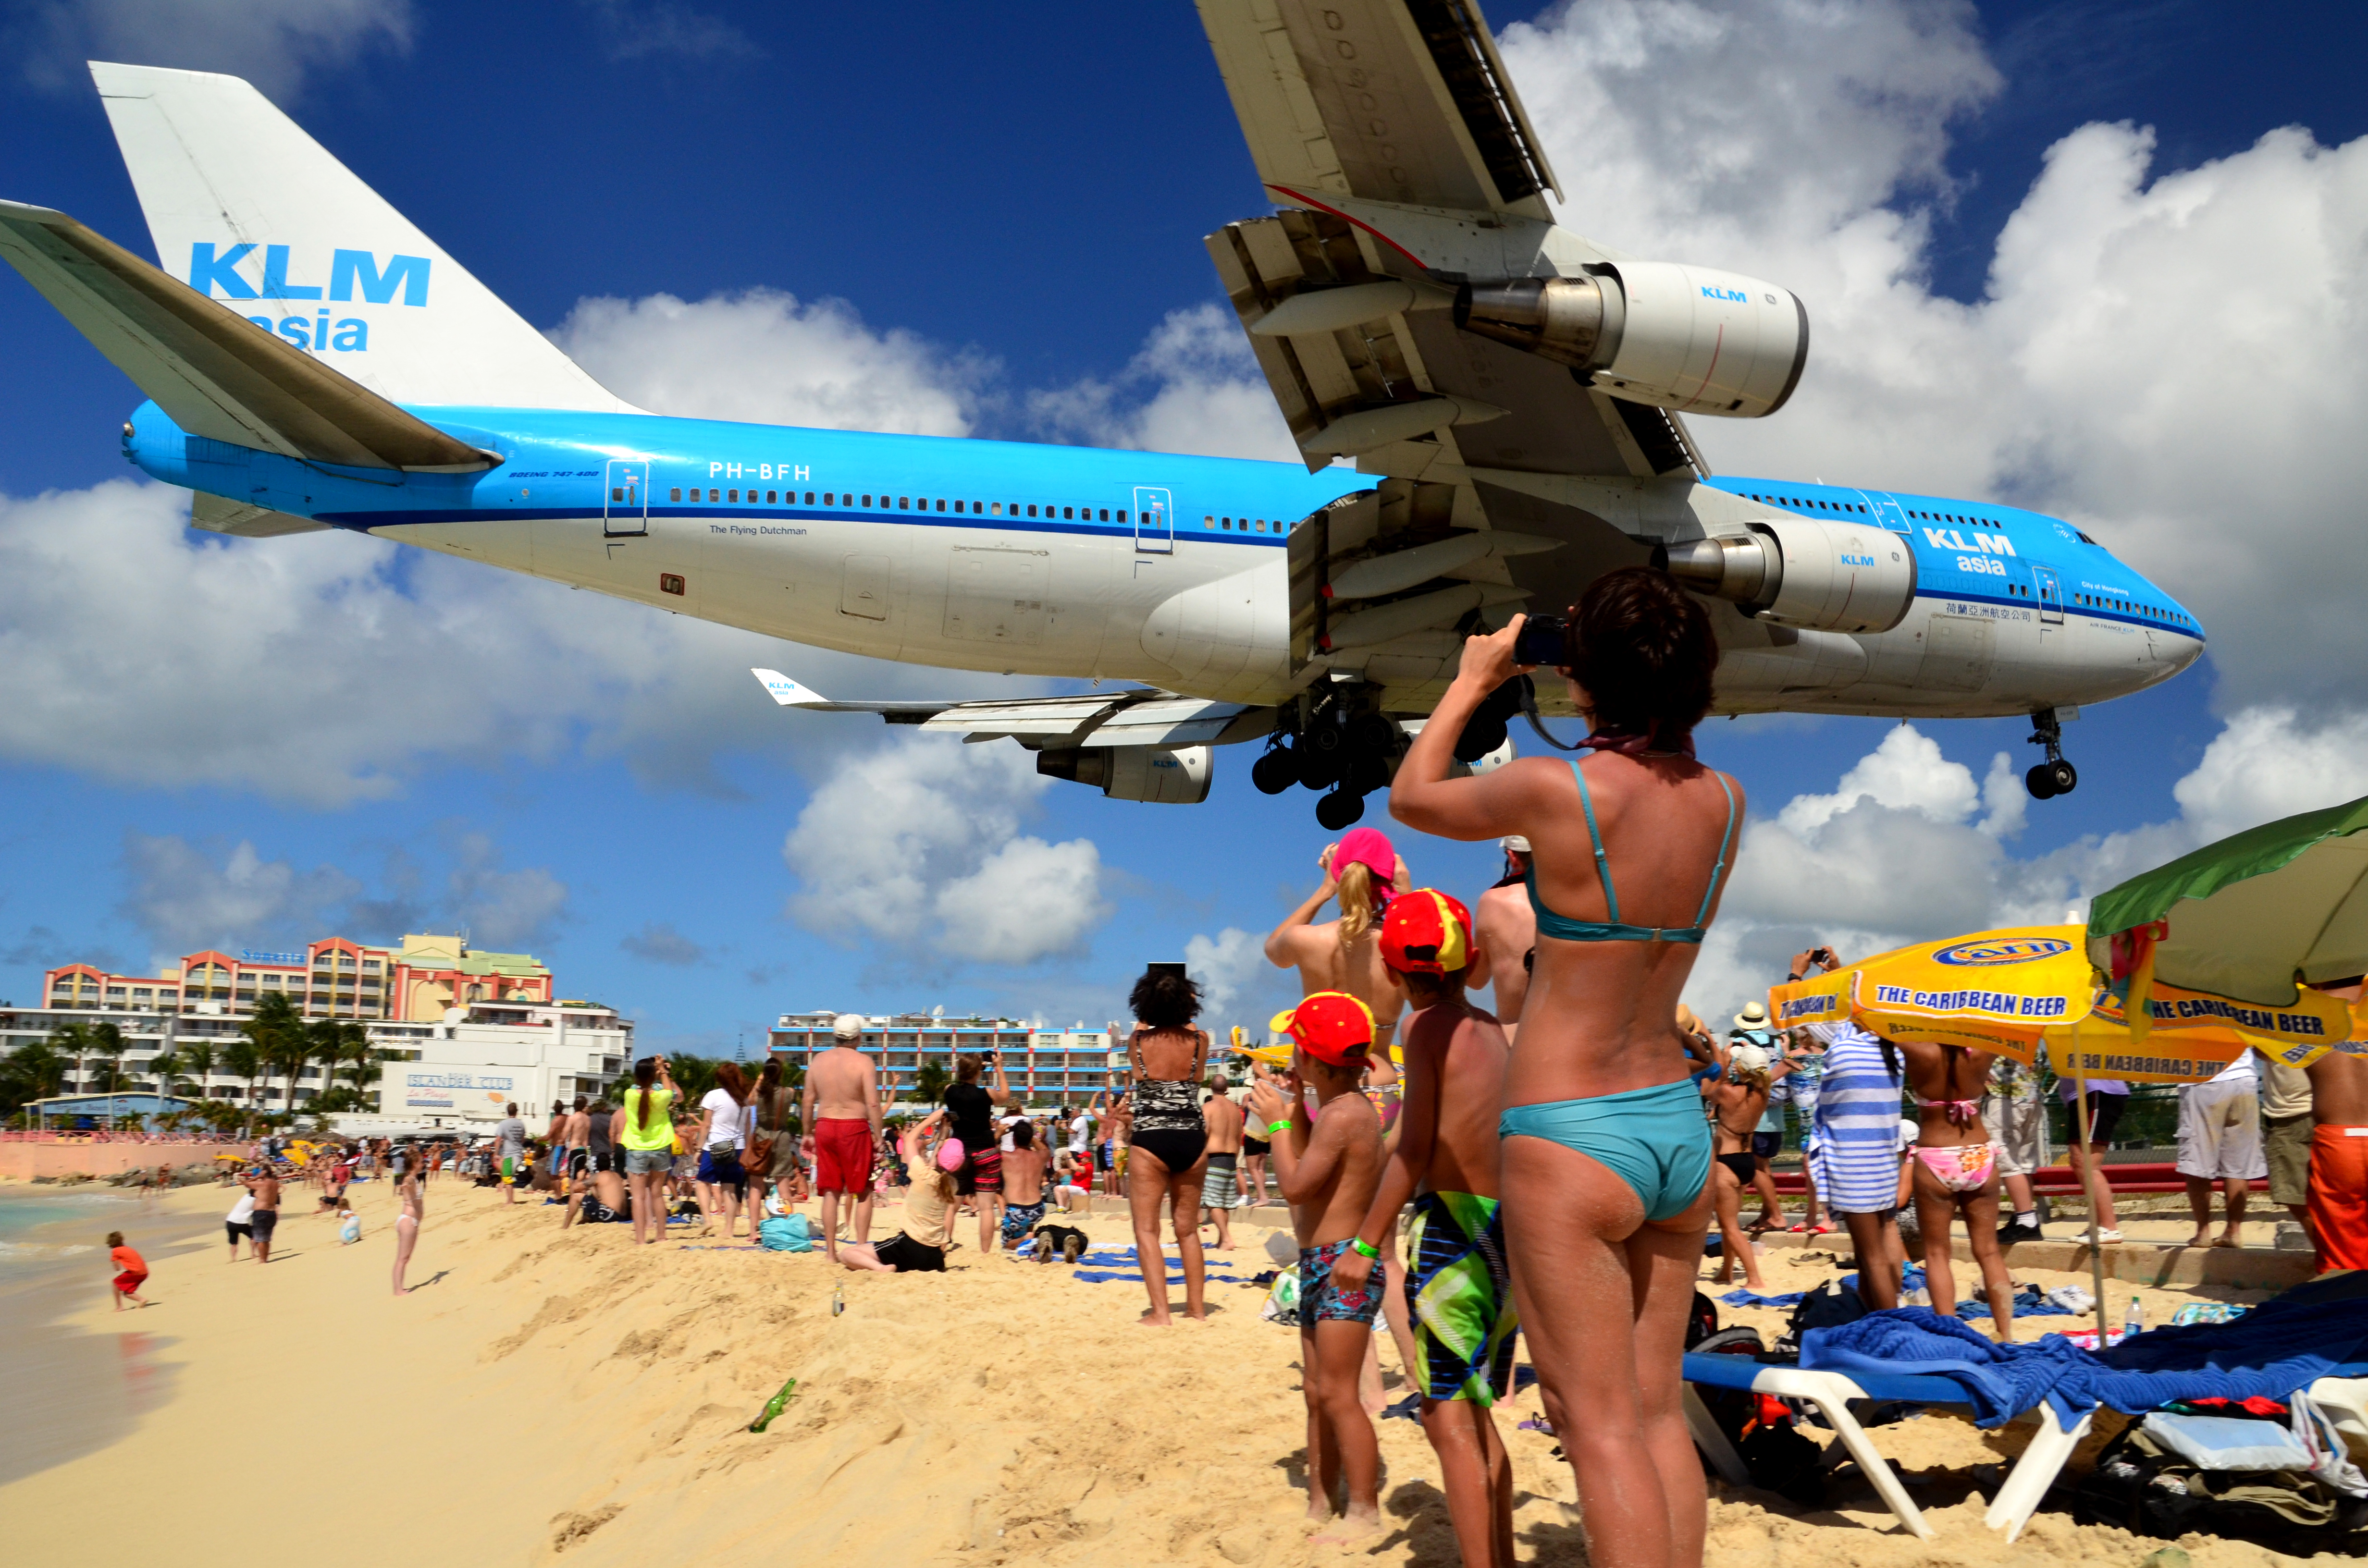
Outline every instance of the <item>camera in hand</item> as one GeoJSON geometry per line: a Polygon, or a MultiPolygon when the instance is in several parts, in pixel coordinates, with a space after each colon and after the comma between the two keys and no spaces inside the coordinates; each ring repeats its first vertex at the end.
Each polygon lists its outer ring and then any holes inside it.
{"type": "Polygon", "coordinates": [[[1520,665],[1566,667],[1571,661],[1568,645],[1570,630],[1567,619],[1561,616],[1538,615],[1526,618],[1518,634],[1515,646],[1515,663],[1520,665]]]}

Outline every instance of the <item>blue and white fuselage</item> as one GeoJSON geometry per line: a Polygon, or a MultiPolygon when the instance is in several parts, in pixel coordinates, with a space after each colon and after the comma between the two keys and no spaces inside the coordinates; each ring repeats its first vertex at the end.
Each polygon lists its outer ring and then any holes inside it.
{"type": "MultiPolygon", "coordinates": [[[[1292,526],[1376,482],[1351,470],[1212,458],[567,411],[414,406],[409,412],[501,459],[477,473],[344,469],[183,435],[152,403],[127,426],[125,455],[148,475],[229,500],[443,551],[802,643],[912,663],[1026,675],[1134,680],[1190,695],[1261,705],[1285,701],[1309,676],[1291,653],[1287,542],[1292,526]]],[[[1698,487],[1770,517],[1861,523],[1913,553],[1913,603],[1889,631],[1848,632],[1769,626],[1722,602],[1719,709],[1972,717],[2101,701],[2169,678],[2201,654],[2204,632],[2191,612],[2066,523],[2032,512],[1947,498],[1721,476],[1698,487]]],[[[1426,712],[1453,669],[1452,649],[1401,642],[1321,653],[1315,664],[1378,678],[1393,713],[1426,712]]]]}

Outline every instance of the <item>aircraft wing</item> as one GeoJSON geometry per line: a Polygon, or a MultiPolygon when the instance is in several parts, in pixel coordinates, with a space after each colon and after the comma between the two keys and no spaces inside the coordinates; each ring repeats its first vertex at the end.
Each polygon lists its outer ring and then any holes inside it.
{"type": "Polygon", "coordinates": [[[1228,225],[1206,240],[1216,270],[1310,472],[1345,457],[1382,483],[1305,519],[1292,534],[1293,662],[1357,669],[1388,689],[1390,712],[1426,712],[1452,675],[1463,634],[1522,608],[1557,613],[1601,573],[1651,560],[1654,528],[1638,525],[1639,497],[1709,473],[1678,415],[1650,403],[1614,398],[1564,365],[1458,325],[1457,288],[1472,281],[1554,276],[1611,256],[1554,226],[1543,193],[1560,191],[1474,0],[1198,0],[1201,16],[1268,195],[1283,211],[1228,225]],[[1459,558],[1452,569],[1417,582],[1372,562],[1459,558]],[[1521,538],[1478,552],[1454,547],[1476,532],[1521,538]]]}
{"type": "Polygon", "coordinates": [[[1273,710],[1188,697],[1151,688],[1130,688],[1070,696],[962,701],[840,701],[828,699],[775,670],[751,670],[778,705],[814,711],[873,712],[889,723],[916,725],[928,733],[961,734],[971,743],[1012,738],[1030,750],[1087,746],[1178,746],[1229,744],[1265,735],[1272,727],[1273,710]]]}
{"type": "Polygon", "coordinates": [[[426,423],[225,306],[208,299],[63,212],[0,200],[0,254],[186,433],[300,459],[354,467],[426,472],[475,472],[499,460],[426,423]]]}
{"type": "Polygon", "coordinates": [[[1201,18],[1262,182],[1307,196],[1345,195],[1410,205],[1546,217],[1540,192],[1560,188],[1474,0],[1200,0],[1201,18]]]}

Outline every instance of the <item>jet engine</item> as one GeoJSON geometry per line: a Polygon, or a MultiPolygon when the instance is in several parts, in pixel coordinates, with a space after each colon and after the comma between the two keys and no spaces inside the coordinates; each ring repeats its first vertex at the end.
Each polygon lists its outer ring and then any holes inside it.
{"type": "Polygon", "coordinates": [[[1611,395],[1681,412],[1739,417],[1760,417],[1782,408],[1798,381],[1807,356],[1809,335],[1805,308],[1793,292],[1766,282],[1721,271],[1668,262],[1600,263],[1579,276],[1469,283],[1460,288],[1452,312],[1457,326],[1566,365],[1611,395]]]}
{"type": "Polygon", "coordinates": [[[1166,747],[1130,745],[1043,749],[1037,754],[1036,767],[1039,774],[1099,788],[1106,798],[1145,802],[1195,804],[1206,800],[1212,776],[1210,746],[1166,747]]]}
{"type": "Polygon", "coordinates": [[[1907,539],[1872,523],[1849,524],[1805,518],[1786,518],[1751,523],[1747,534],[1705,538],[1666,546],[1665,570],[1697,592],[1736,602],[1761,619],[1793,627],[1843,632],[1884,632],[1900,624],[1913,600],[1917,579],[1914,553],[1907,539]]]}

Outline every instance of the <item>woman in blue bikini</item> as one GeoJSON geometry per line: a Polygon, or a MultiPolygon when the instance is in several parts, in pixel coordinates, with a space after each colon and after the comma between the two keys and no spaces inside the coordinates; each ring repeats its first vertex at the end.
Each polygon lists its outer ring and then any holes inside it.
{"type": "Polygon", "coordinates": [[[1467,641],[1457,676],[1406,757],[1392,789],[1391,814],[1414,829],[1467,842],[1520,834],[1533,848],[1528,890],[1539,921],[1534,971],[1507,1075],[1499,1132],[1505,1240],[1517,1302],[1550,1420],[1571,1461],[1597,1568],[1689,1568],[1702,1560],[1707,1495],[1680,1408],[1683,1335],[1711,1213],[1712,1143],[1675,1017],[1734,855],[1746,802],[1739,784],[1693,760],[1691,730],[1708,710],[1718,651],[1703,605],[1663,574],[1632,567],[1598,579],[1574,611],[1563,673],[1592,730],[1578,761],[1524,757],[1484,776],[1448,780],[1452,744],[1481,701],[1517,672],[1512,656],[1522,617],[1495,635],[1467,641]]]}

